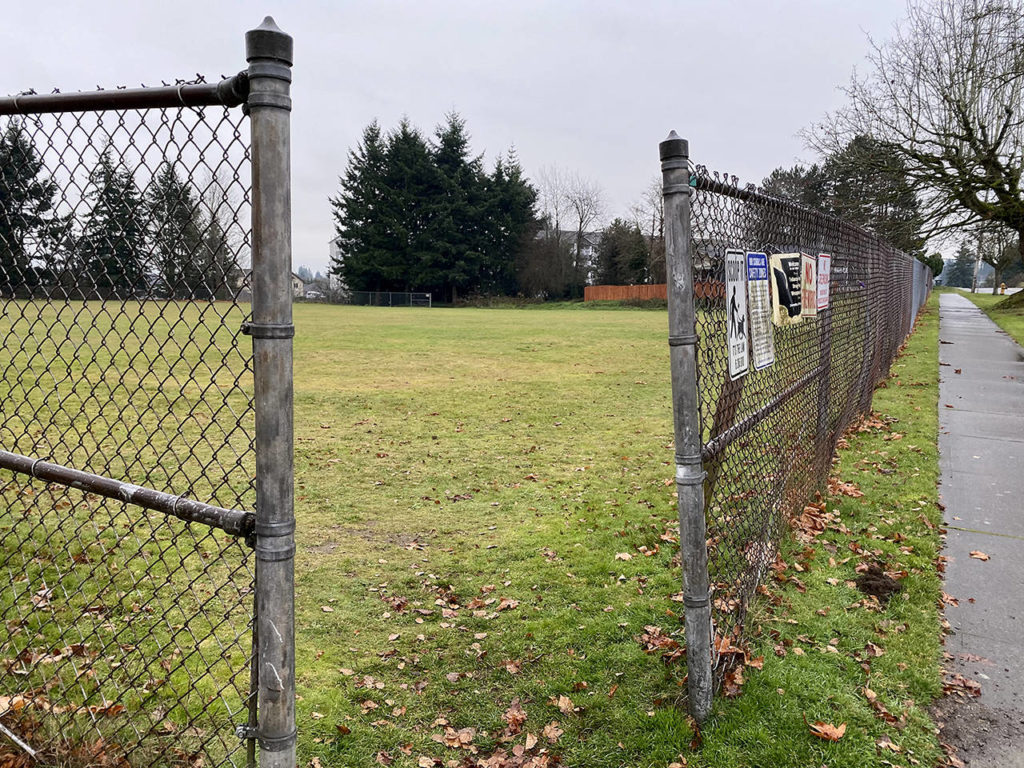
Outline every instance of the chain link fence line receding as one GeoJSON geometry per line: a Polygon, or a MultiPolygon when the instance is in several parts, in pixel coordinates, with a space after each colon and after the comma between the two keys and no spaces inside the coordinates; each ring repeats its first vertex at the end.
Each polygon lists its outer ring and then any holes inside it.
{"type": "MultiPolygon", "coordinates": [[[[930,268],[865,230],[834,217],[721,180],[689,162],[687,142],[673,135],[661,145],[666,213],[667,251],[670,263],[669,292],[679,506],[683,551],[690,709],[699,722],[710,712],[711,698],[735,656],[728,651],[741,644],[748,605],[773,564],[788,515],[799,511],[827,479],[838,438],[857,416],[869,412],[873,389],[884,378],[932,288],[930,268]],[[817,268],[819,253],[831,257],[827,307],[821,308],[822,294],[815,299],[815,315],[781,327],[767,318],[758,302],[770,294],[779,297],[787,286],[770,258],[777,254],[806,254],[817,268]],[[729,339],[738,335],[747,339],[745,374],[741,355],[730,365],[729,339]],[[763,266],[766,285],[757,286],[746,268],[763,266]],[[721,284],[723,291],[693,293],[698,282],[721,284]],[[741,300],[730,311],[734,284],[741,300]],[[730,259],[744,267],[727,274],[730,259]],[[773,350],[763,342],[770,334],[773,350]]],[[[793,296],[799,315],[801,295],[793,296]]]]}
{"type": "Polygon", "coordinates": [[[252,260],[258,272],[259,231],[250,223],[259,201],[252,179],[256,116],[241,107],[256,89],[250,71],[219,82],[74,94],[23,94],[0,101],[0,319],[0,581],[0,764],[82,766],[234,766],[254,763],[257,731],[256,601],[259,522],[257,518],[258,372],[250,334],[259,305],[239,301],[243,270],[252,260]]]}

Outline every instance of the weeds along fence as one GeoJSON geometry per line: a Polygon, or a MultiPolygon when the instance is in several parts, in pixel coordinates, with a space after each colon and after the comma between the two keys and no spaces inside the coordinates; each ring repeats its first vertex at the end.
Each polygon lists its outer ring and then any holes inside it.
{"type": "Polygon", "coordinates": [[[237,766],[258,762],[263,766],[294,766],[294,699],[290,223],[288,123],[291,39],[268,21],[246,35],[248,69],[220,82],[82,93],[24,94],[0,101],[0,542],[0,764],[147,766],[237,766]],[[253,278],[252,306],[237,301],[242,268],[251,255],[253,278]]]}
{"type": "Polygon", "coordinates": [[[868,411],[875,386],[883,379],[931,290],[931,271],[917,260],[892,248],[878,237],[844,221],[722,181],[690,163],[687,142],[673,134],[660,145],[665,209],[670,342],[688,671],[689,707],[698,723],[707,718],[715,690],[739,658],[747,607],[775,558],[787,515],[801,509],[825,482],[838,438],[856,416],[868,411]],[[694,288],[712,282],[724,289],[712,295],[694,288]]]}

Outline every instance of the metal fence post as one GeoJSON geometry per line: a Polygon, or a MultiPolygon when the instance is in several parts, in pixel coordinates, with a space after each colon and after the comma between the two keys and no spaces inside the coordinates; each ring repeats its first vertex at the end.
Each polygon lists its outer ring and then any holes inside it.
{"type": "Polygon", "coordinates": [[[691,246],[690,193],[688,162],[688,143],[673,131],[659,146],[663,179],[671,376],[673,397],[676,473],[681,550],[684,580],[684,601],[689,703],[690,712],[699,725],[710,713],[713,696],[711,614],[703,483],[705,478],[701,457],[702,440],[697,387],[697,341],[691,246]]]}
{"type": "Polygon", "coordinates": [[[256,614],[258,641],[258,736],[261,768],[294,768],[296,759],[294,603],[293,412],[292,363],[291,220],[290,169],[290,90],[293,41],[268,16],[259,27],[246,33],[249,88],[247,105],[251,120],[252,176],[252,320],[247,329],[253,338],[254,364],[257,511],[256,534],[256,614]]]}

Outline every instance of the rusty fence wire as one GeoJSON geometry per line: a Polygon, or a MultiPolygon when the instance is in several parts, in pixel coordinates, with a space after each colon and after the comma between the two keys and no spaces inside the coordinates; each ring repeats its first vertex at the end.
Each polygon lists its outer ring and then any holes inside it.
{"type": "Polygon", "coordinates": [[[250,261],[250,156],[247,120],[240,109],[223,106],[55,111],[61,105],[23,97],[4,100],[7,116],[0,119],[0,575],[0,761],[34,755],[38,764],[69,766],[242,766],[251,756],[235,731],[254,714],[251,679],[254,567],[252,544],[255,463],[252,344],[241,334],[250,306],[239,301],[250,261]]]}
{"type": "Polygon", "coordinates": [[[839,436],[858,415],[868,412],[874,388],[884,378],[930,292],[932,277],[927,266],[854,224],[738,186],[689,163],[686,141],[673,137],[662,144],[667,216],[675,216],[668,239],[675,278],[690,285],[670,284],[670,312],[687,311],[676,323],[672,344],[692,349],[695,398],[675,397],[680,488],[680,512],[687,572],[687,631],[691,706],[700,721],[710,709],[710,697],[734,658],[727,650],[741,644],[747,608],[773,563],[788,514],[798,512],[825,483],[839,436]],[[750,274],[742,273],[748,301],[729,310],[733,295],[727,268],[728,252],[746,266],[765,264],[768,291],[778,299],[783,284],[770,259],[777,254],[807,254],[818,264],[819,253],[831,257],[827,306],[784,326],[758,316],[750,274]],[[730,339],[739,332],[748,337],[747,368],[729,363],[730,339]],[[693,284],[721,285],[721,291],[693,291],[693,284]],[[691,456],[678,444],[692,434],[691,456]],[[687,527],[692,535],[690,552],[685,545],[687,527]],[[762,343],[765,335],[771,337],[773,352],[762,343]],[[695,641],[705,644],[703,655],[693,647],[695,641]],[[761,340],[758,360],[753,348],[761,340]]]}

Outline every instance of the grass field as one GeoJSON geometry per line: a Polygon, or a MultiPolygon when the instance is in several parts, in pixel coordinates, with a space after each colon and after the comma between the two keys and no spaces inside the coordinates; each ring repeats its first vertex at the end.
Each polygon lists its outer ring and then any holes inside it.
{"type": "Polygon", "coordinates": [[[463,732],[480,755],[529,743],[530,734],[568,766],[666,766],[684,756],[691,765],[875,765],[886,756],[874,743],[888,734],[902,754],[929,765],[938,754],[925,703],[939,691],[937,536],[935,422],[937,321],[930,313],[875,405],[900,421],[855,436],[841,470],[866,490],[866,498],[835,500],[846,534],[830,529],[810,556],[805,544],[787,543],[783,558],[802,562],[804,592],[783,587],[779,607],[754,613],[763,630],[752,652],[767,659],[736,701],[720,700],[699,753],[688,750],[693,733],[680,708],[684,664],[666,665],[636,640],[652,625],[679,636],[679,571],[674,548],[660,537],[675,526],[666,317],[656,312],[429,311],[310,307],[298,317],[296,385],[299,547],[298,567],[301,755],[328,765],[364,766],[391,759],[402,767],[461,758],[468,750],[442,743],[447,728],[463,732]],[[885,610],[857,609],[860,593],[845,586],[861,557],[849,557],[851,539],[908,574],[904,594],[885,610]],[[843,742],[832,745],[809,734],[803,719],[850,723],[843,742]],[[877,693],[901,727],[887,725],[863,693],[865,686],[877,693]],[[863,655],[869,641],[883,653],[865,673],[863,655]],[[512,709],[517,701],[527,716],[519,725],[512,709]]]}
{"type": "Polygon", "coordinates": [[[695,734],[683,713],[685,662],[666,663],[639,641],[654,628],[681,641],[680,572],[674,538],[676,518],[666,315],[659,311],[464,309],[392,309],[304,305],[296,307],[295,373],[299,749],[302,766],[440,765],[505,749],[579,768],[694,766],[848,766],[933,764],[939,752],[925,706],[940,689],[936,510],[937,317],[929,311],[874,406],[887,417],[851,436],[837,473],[860,486],[866,496],[829,499],[830,526],[811,543],[786,540],[780,573],[751,615],[753,657],[764,656],[763,670],[747,669],[748,681],[738,699],[719,699],[698,752],[689,747],[695,734]],[[904,589],[887,607],[870,605],[848,583],[869,558],[904,576],[904,589]],[[813,737],[804,720],[849,724],[837,744],[813,737]]]}

